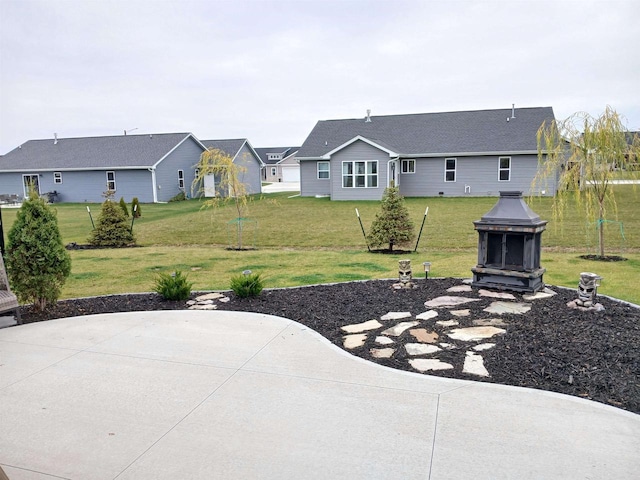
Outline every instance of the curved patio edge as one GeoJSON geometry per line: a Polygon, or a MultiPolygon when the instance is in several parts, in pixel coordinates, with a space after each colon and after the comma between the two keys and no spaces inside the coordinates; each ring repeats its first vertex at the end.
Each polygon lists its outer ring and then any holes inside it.
{"type": "Polygon", "coordinates": [[[3,407],[0,417],[0,464],[12,480],[39,472],[40,478],[107,479],[219,478],[465,478],[633,478],[640,466],[640,416],[606,405],[553,392],[487,383],[443,378],[392,369],[353,356],[308,327],[282,317],[243,312],[179,310],[92,315],[24,325],[0,330],[0,396],[3,407]]]}

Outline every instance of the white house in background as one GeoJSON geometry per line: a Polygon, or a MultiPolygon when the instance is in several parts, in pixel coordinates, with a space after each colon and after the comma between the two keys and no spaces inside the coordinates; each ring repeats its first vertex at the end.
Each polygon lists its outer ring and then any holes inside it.
{"type": "Polygon", "coordinates": [[[300,182],[300,168],[295,156],[300,147],[271,147],[269,148],[257,148],[255,149],[263,163],[262,176],[262,180],[266,182],[300,182]]]}
{"type": "Polygon", "coordinates": [[[351,119],[318,121],[296,155],[300,168],[302,196],[329,196],[334,200],[379,200],[387,186],[396,185],[403,196],[412,197],[435,196],[498,196],[500,191],[514,190],[545,195],[555,195],[557,179],[552,178],[536,192],[531,192],[532,181],[538,171],[537,132],[542,123],[554,120],[552,107],[535,107],[472,111],[379,116],[351,119]]]}

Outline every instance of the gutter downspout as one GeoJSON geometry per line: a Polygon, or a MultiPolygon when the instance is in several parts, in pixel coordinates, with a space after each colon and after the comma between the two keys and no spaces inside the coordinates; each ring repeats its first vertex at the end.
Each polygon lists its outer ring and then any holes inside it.
{"type": "Polygon", "coordinates": [[[157,191],[156,171],[155,167],[151,167],[147,170],[151,172],[152,182],[152,187],[153,203],[158,203],[157,192],[157,191]]]}

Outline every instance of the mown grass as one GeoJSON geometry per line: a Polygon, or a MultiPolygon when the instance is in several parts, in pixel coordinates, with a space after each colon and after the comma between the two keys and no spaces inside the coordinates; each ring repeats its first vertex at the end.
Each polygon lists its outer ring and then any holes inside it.
{"type": "MultiPolygon", "coordinates": [[[[248,223],[244,231],[245,246],[258,249],[245,251],[230,251],[225,248],[236,243],[235,229],[227,223],[235,218],[234,208],[227,206],[214,210],[203,210],[199,200],[142,206],[143,217],[135,220],[133,228],[141,248],[72,251],[72,273],[63,291],[64,298],[115,293],[151,291],[156,272],[184,271],[197,290],[228,289],[230,277],[248,269],[264,275],[267,288],[352,280],[396,277],[398,258],[412,258],[416,278],[423,276],[422,261],[433,262],[431,276],[470,276],[470,268],[476,264],[477,235],[472,223],[492,208],[497,198],[407,198],[406,203],[418,231],[427,205],[429,212],[418,251],[402,257],[368,253],[355,212],[357,207],[367,231],[379,209],[379,202],[333,202],[326,199],[292,197],[288,192],[254,197],[249,208],[249,217],[256,221],[248,223]]],[[[594,271],[605,277],[600,292],[640,304],[640,210],[637,196],[631,186],[616,186],[619,216],[624,223],[624,241],[618,224],[607,224],[610,253],[624,255],[630,261],[609,263],[581,260],[578,255],[595,252],[595,228],[586,226],[583,215],[565,216],[562,222],[553,221],[551,213],[552,200],[548,198],[533,199],[532,208],[543,218],[550,222],[543,236],[543,266],[547,268],[546,283],[575,287],[580,271],[594,271]]],[[[92,226],[85,204],[55,204],[64,243],[86,243],[92,226]]],[[[15,219],[16,210],[2,209],[5,236],[15,219]]],[[[89,204],[95,221],[100,211],[100,204],[89,204]]]]}

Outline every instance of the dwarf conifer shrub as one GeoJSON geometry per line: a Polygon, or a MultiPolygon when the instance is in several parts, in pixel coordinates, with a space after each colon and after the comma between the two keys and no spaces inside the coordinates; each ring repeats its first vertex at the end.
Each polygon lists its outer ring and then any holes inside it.
{"type": "Polygon", "coordinates": [[[131,213],[133,217],[137,218],[141,217],[141,210],[138,198],[134,197],[132,200],[131,207],[131,213]]]}
{"type": "Polygon", "coordinates": [[[126,218],[130,217],[129,216],[129,213],[127,205],[122,196],[119,202],[120,207],[122,210],[126,218]]]}
{"type": "Polygon", "coordinates": [[[192,285],[192,283],[188,281],[187,276],[182,274],[179,270],[171,274],[166,274],[160,273],[156,278],[154,287],[154,291],[162,296],[165,300],[180,301],[186,300],[190,297],[192,285]]]}
{"type": "Polygon", "coordinates": [[[111,247],[124,247],[135,243],[135,238],[130,229],[129,224],[120,206],[108,199],[102,205],[102,209],[98,219],[96,227],[92,232],[89,238],[89,243],[94,246],[111,247]]]}
{"type": "Polygon", "coordinates": [[[6,256],[6,265],[11,287],[20,301],[24,303],[33,303],[36,308],[42,311],[49,305],[56,303],[60,295],[61,289],[70,273],[71,267],[71,259],[69,253],[64,248],[59,230],[55,211],[36,195],[32,195],[28,200],[24,201],[9,232],[6,256]]]}
{"type": "Polygon", "coordinates": [[[386,188],[381,201],[381,211],[376,215],[367,238],[369,242],[372,246],[378,246],[387,245],[390,252],[395,245],[401,245],[410,243],[415,236],[413,224],[409,217],[408,211],[404,202],[404,198],[400,195],[398,186],[386,188]]]}
{"type": "Polygon", "coordinates": [[[264,282],[260,274],[248,273],[246,274],[242,274],[231,278],[231,288],[237,296],[242,298],[259,296],[264,287],[264,282]]]}

